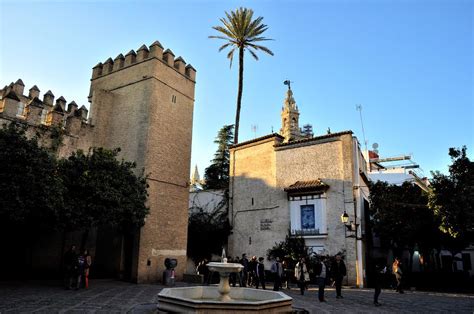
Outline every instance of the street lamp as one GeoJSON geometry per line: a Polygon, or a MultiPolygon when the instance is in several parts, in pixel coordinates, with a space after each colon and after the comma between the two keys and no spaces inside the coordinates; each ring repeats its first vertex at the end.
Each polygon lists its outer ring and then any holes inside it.
{"type": "Polygon", "coordinates": [[[358,226],[360,225],[355,222],[351,221],[349,223],[349,216],[345,210],[344,212],[341,216],[341,221],[344,225],[346,227],[345,232],[345,237],[348,238],[355,238],[358,240],[362,240],[362,236],[358,236],[358,226]]]}
{"type": "Polygon", "coordinates": [[[349,217],[347,213],[346,212],[345,210],[344,212],[341,216],[341,220],[344,225],[346,225],[349,220],[349,217]]]}

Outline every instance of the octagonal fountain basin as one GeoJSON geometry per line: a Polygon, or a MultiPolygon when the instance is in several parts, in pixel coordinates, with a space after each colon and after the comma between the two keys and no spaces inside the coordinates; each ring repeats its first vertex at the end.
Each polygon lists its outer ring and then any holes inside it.
{"type": "Polygon", "coordinates": [[[216,286],[197,286],[195,287],[171,288],[164,288],[158,295],[158,311],[168,313],[220,313],[224,312],[233,313],[280,313],[292,311],[292,298],[282,292],[238,287],[232,288],[229,293],[230,299],[226,301],[220,301],[221,294],[216,286]]]}

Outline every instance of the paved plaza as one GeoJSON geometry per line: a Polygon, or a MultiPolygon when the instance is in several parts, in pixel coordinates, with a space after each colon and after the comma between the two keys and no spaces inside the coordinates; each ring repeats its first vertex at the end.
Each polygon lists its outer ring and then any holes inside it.
{"type": "MultiPolygon", "coordinates": [[[[64,290],[54,282],[0,283],[0,313],[26,313],[30,312],[41,313],[150,313],[156,312],[157,295],[164,287],[160,285],[138,285],[124,282],[109,280],[91,280],[91,287],[87,290],[64,290]]],[[[407,292],[403,295],[387,290],[383,290],[380,299],[381,307],[374,307],[372,303],[373,291],[369,289],[343,289],[344,299],[336,299],[334,289],[330,288],[326,292],[327,303],[320,303],[317,299],[317,288],[310,288],[303,297],[295,287],[291,290],[283,290],[294,299],[293,305],[296,310],[305,310],[311,313],[334,313],[338,312],[355,313],[413,313],[442,312],[474,313],[474,295],[420,292],[407,292]]],[[[185,285],[178,282],[178,286],[185,285]]]]}

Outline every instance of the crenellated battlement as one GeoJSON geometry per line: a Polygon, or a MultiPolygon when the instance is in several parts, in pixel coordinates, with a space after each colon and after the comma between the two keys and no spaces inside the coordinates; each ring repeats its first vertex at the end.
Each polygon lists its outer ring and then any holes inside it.
{"type": "Polygon", "coordinates": [[[62,128],[72,135],[78,135],[81,128],[87,126],[88,111],[86,107],[82,105],[78,110],[78,106],[74,101],[70,102],[66,111],[66,100],[62,95],[54,102],[55,97],[50,89],[43,96],[42,101],[40,98],[40,89],[35,85],[29,89],[28,95],[23,95],[25,85],[20,78],[15,83],[11,83],[0,90],[0,120],[16,120],[24,122],[31,126],[58,126],[62,128]]]}
{"type": "Polygon", "coordinates": [[[135,65],[152,59],[156,59],[162,62],[181,74],[193,81],[195,81],[196,70],[190,64],[186,64],[183,58],[179,56],[175,59],[175,54],[169,49],[165,50],[159,41],[156,41],[148,47],[146,45],[142,45],[136,52],[133,50],[129,51],[125,56],[121,53],[114,59],[108,58],[104,63],[100,62],[95,66],[93,67],[92,80],[96,79],[135,65]]]}

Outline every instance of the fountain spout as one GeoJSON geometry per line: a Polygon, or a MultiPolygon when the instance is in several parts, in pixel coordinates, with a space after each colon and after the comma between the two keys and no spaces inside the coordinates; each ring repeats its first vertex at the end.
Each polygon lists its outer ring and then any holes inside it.
{"type": "Polygon", "coordinates": [[[225,251],[225,250],[224,246],[222,249],[221,262],[223,263],[227,263],[227,259],[225,251]]]}

